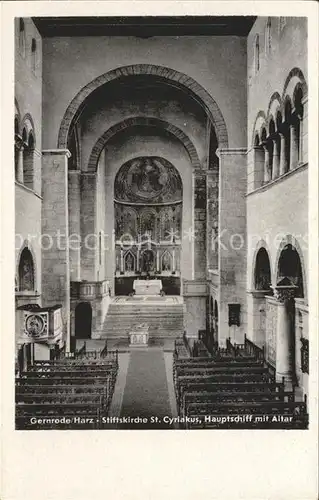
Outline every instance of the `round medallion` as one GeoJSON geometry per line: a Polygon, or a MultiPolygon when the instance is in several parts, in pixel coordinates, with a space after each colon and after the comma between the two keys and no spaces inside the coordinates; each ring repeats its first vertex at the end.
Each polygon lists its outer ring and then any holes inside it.
{"type": "Polygon", "coordinates": [[[43,318],[39,315],[35,314],[31,314],[33,315],[29,315],[26,319],[25,326],[26,331],[29,336],[36,337],[40,335],[43,331],[45,327],[45,324],[43,318]]]}

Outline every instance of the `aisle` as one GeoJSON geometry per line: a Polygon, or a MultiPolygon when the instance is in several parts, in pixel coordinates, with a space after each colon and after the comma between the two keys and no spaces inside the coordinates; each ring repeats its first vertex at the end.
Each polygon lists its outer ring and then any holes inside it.
{"type": "Polygon", "coordinates": [[[164,416],[172,417],[170,405],[164,356],[163,350],[156,348],[149,348],[145,350],[131,350],[122,405],[120,417],[133,417],[148,418],[148,424],[140,423],[122,424],[117,428],[124,429],[166,429],[175,427],[162,421],[164,416]],[[158,422],[152,422],[152,417],[157,417],[158,422]]]}

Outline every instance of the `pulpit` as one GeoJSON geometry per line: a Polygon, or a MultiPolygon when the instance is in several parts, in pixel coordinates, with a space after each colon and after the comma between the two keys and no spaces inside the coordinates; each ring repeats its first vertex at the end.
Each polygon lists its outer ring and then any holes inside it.
{"type": "Polygon", "coordinates": [[[141,347],[145,347],[148,345],[149,335],[149,328],[148,324],[144,323],[141,324],[136,326],[129,332],[130,342],[130,346],[141,347]]]}
{"type": "Polygon", "coordinates": [[[162,290],[162,281],[160,280],[134,280],[133,287],[133,289],[135,293],[135,295],[160,295],[160,294],[162,290]]]}

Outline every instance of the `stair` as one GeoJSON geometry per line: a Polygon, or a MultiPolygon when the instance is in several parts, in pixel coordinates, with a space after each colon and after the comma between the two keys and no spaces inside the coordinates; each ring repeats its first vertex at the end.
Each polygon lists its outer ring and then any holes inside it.
{"type": "Polygon", "coordinates": [[[130,331],[139,324],[144,323],[149,324],[149,336],[150,340],[167,338],[174,339],[181,336],[184,330],[183,307],[183,303],[168,304],[163,301],[163,303],[138,303],[134,304],[130,303],[120,303],[114,302],[110,304],[104,323],[99,333],[100,339],[127,339],[130,331]]]}

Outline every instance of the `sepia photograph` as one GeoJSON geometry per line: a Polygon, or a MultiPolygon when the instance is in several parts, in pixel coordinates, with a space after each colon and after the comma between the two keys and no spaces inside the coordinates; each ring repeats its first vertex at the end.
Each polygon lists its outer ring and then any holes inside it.
{"type": "Polygon", "coordinates": [[[149,500],[316,500],[318,496],[318,285],[318,4],[311,1],[93,1],[3,1],[0,8],[1,78],[1,122],[0,305],[1,329],[0,500],[149,500]]]}
{"type": "Polygon", "coordinates": [[[307,17],[221,16],[61,17],[16,17],[14,21],[14,60],[15,264],[15,429],[20,430],[194,430],[263,429],[307,430],[309,418],[309,368],[308,161],[308,118],[307,17]]]}

